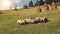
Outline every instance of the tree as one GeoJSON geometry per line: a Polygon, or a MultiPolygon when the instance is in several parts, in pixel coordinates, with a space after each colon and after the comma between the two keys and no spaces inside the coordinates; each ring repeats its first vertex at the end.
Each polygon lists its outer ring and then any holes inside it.
{"type": "Polygon", "coordinates": [[[36,1],[35,6],[39,6],[44,4],[44,1],[42,0],[37,0],[37,3],[36,1]]]}
{"type": "Polygon", "coordinates": [[[17,10],[17,4],[15,2],[15,9],[13,10],[17,10]]]}
{"type": "Polygon", "coordinates": [[[33,3],[32,0],[29,2],[29,7],[33,7],[33,3]]]}
{"type": "Polygon", "coordinates": [[[47,4],[51,4],[52,2],[52,0],[46,0],[46,2],[47,4]]]}
{"type": "Polygon", "coordinates": [[[39,1],[37,0],[37,3],[36,1],[35,6],[38,6],[39,5],[39,1]]]}
{"type": "Polygon", "coordinates": [[[51,4],[52,2],[59,3],[60,1],[60,0],[43,0],[46,2],[44,3],[51,4]]]}
{"type": "Polygon", "coordinates": [[[18,11],[17,10],[17,3],[15,1],[13,2],[14,10],[18,11]]]}
{"type": "Polygon", "coordinates": [[[28,8],[27,4],[22,7],[24,8],[28,8]]]}
{"type": "Polygon", "coordinates": [[[39,2],[40,5],[43,5],[45,3],[43,2],[45,1],[41,0],[39,2]]]}
{"type": "Polygon", "coordinates": [[[12,10],[12,7],[10,5],[10,10],[12,10]]]}

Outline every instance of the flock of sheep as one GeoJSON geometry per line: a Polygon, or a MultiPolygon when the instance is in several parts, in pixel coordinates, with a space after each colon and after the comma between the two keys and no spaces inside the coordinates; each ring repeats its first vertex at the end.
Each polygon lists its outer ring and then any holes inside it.
{"type": "Polygon", "coordinates": [[[23,24],[34,24],[44,22],[48,22],[48,19],[44,17],[43,18],[35,17],[37,18],[31,17],[33,18],[27,19],[27,18],[23,20],[17,20],[17,23],[22,25],[23,24]]]}

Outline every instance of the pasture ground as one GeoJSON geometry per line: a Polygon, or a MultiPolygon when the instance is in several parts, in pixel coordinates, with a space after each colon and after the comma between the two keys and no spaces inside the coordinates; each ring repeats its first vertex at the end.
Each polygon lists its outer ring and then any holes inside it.
{"type": "Polygon", "coordinates": [[[35,8],[30,8],[32,9],[22,9],[18,11],[10,10],[6,10],[0,11],[1,12],[4,14],[0,14],[0,34],[60,34],[60,9],[47,11],[40,13],[36,13],[35,8]],[[20,25],[15,22],[19,19],[31,18],[29,17],[47,17],[50,21],[46,23],[44,23],[32,24],[20,25]]]}

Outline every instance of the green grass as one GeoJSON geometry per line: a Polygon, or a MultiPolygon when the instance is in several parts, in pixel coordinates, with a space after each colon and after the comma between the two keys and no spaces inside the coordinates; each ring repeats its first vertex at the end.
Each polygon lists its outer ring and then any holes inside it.
{"type": "Polygon", "coordinates": [[[18,11],[10,10],[11,11],[7,10],[6,11],[4,10],[5,11],[0,11],[1,12],[4,14],[0,14],[0,34],[60,34],[60,9],[47,11],[40,13],[36,13],[35,8],[30,8],[32,9],[23,9],[18,11]],[[42,23],[34,24],[20,25],[15,22],[19,19],[31,18],[29,17],[47,17],[50,21],[46,23],[42,23]]]}

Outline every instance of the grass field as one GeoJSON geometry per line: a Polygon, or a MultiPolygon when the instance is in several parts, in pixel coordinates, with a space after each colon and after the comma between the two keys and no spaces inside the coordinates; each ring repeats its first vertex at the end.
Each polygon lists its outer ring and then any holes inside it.
{"type": "Polygon", "coordinates": [[[32,9],[24,9],[17,11],[12,10],[8,10],[0,11],[1,12],[4,14],[0,14],[0,34],[60,34],[60,9],[47,11],[40,13],[36,13],[35,8],[30,8],[32,9]],[[44,23],[32,24],[20,25],[15,22],[19,19],[31,18],[29,17],[47,17],[50,21],[46,23],[44,23]]]}

